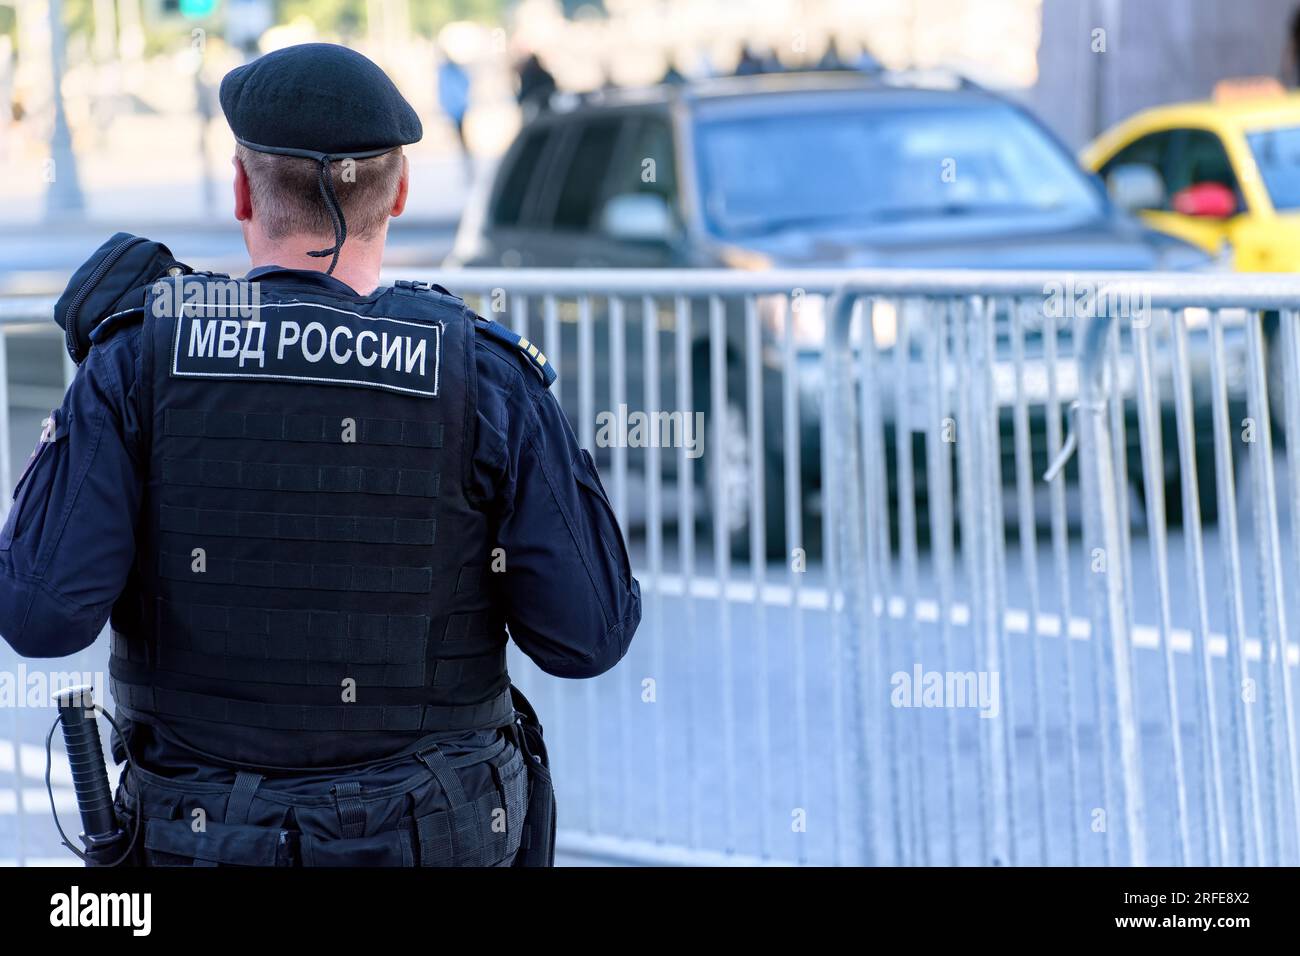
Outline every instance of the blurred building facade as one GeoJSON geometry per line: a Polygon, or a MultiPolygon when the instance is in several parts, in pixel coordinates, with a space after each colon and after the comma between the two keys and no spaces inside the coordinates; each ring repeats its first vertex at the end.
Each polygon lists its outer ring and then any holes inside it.
{"type": "Polygon", "coordinates": [[[1295,0],[1042,0],[1042,37],[1038,52],[1038,81],[1030,93],[1030,104],[1073,147],[1080,147],[1103,129],[1143,108],[1166,103],[1209,98],[1216,82],[1227,77],[1265,75],[1295,84],[1294,66],[1288,63],[1291,20],[1299,3],[1295,0]]]}

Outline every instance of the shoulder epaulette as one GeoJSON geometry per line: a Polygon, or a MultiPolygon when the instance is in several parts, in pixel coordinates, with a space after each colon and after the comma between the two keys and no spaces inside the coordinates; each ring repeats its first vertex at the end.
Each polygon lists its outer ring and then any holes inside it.
{"type": "Polygon", "coordinates": [[[558,376],[553,366],[537,346],[524,337],[495,321],[475,316],[475,327],[477,331],[517,351],[529,365],[540,375],[545,386],[549,388],[558,376]]]}

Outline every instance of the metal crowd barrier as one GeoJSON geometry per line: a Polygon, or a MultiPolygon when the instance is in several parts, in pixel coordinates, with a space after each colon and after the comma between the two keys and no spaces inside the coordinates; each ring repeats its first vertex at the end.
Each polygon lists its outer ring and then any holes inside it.
{"type": "MultiPolygon", "coordinates": [[[[562,856],[640,863],[1030,864],[1279,864],[1300,860],[1300,801],[1293,694],[1296,569],[1300,566],[1300,464],[1276,422],[1300,422],[1299,279],[1257,276],[868,271],[469,270],[428,275],[536,343],[561,373],[552,390],[598,461],[643,591],[643,625],[624,663],[594,682],[547,678],[512,648],[511,673],[540,709],[556,767],[562,856]],[[705,411],[703,434],[690,433],[693,411],[705,411]]],[[[0,857],[53,856],[43,794],[15,774],[15,831],[9,847],[0,800],[0,857]]],[[[0,302],[0,374],[7,339],[47,320],[51,301],[0,302]]],[[[13,717],[5,774],[39,725],[13,717]]],[[[8,397],[0,417],[0,480],[11,483],[10,439],[8,397]]]]}

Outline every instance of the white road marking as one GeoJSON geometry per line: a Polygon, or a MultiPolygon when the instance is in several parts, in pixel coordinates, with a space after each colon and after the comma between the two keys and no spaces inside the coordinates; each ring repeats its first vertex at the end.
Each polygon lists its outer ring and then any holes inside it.
{"type": "MultiPolygon", "coordinates": [[[[764,583],[760,590],[752,580],[730,579],[723,588],[718,579],[698,576],[690,579],[690,597],[718,601],[723,593],[728,603],[751,604],[759,599],[768,606],[795,607],[795,589],[789,585],[764,583]]],[[[688,591],[685,577],[675,574],[662,574],[658,579],[643,570],[636,570],[636,575],[646,589],[668,597],[683,597],[688,591]]],[[[828,611],[832,606],[832,597],[828,589],[818,586],[797,587],[799,610],[828,611]]],[[[1131,632],[1133,646],[1157,650],[1161,645],[1160,628],[1148,625],[1134,625],[1131,632]]],[[[890,619],[903,620],[908,619],[908,602],[904,596],[892,595],[884,603],[880,597],[875,598],[875,613],[880,616],[885,605],[890,619]]],[[[1021,609],[1005,609],[1003,620],[1008,633],[1027,634],[1031,632],[1029,611],[1021,609]]],[[[1039,613],[1033,632],[1040,636],[1061,637],[1062,628],[1061,615],[1039,613]]],[[[915,604],[914,619],[922,623],[937,623],[941,616],[938,601],[920,598],[915,604]]],[[[1186,628],[1171,628],[1170,634],[1171,645],[1176,652],[1191,653],[1195,646],[1192,631],[1186,628]]],[[[955,627],[969,627],[972,620],[971,606],[964,602],[952,602],[948,617],[955,627]]],[[[1090,622],[1086,618],[1070,617],[1068,624],[1069,637],[1088,641],[1091,631],[1090,622]]],[[[1228,656],[1228,637],[1221,632],[1209,632],[1209,655],[1220,658],[1228,656]]],[[[1247,660],[1258,661],[1262,659],[1262,642],[1250,636],[1244,644],[1247,660]]],[[[1300,647],[1289,646],[1288,661],[1293,666],[1300,665],[1300,647]]],[[[843,610],[843,595],[835,595],[834,608],[843,610]]]]}

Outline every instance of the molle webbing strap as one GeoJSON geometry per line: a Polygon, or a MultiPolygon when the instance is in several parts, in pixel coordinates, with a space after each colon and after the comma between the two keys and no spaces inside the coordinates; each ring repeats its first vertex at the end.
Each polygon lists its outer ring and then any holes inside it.
{"type": "Polygon", "coordinates": [[[397,518],[360,515],[322,515],[204,509],[163,505],[160,514],[159,530],[173,533],[208,536],[325,542],[431,546],[435,543],[436,519],[397,518]]]}
{"type": "Polygon", "coordinates": [[[508,725],[513,713],[508,689],[484,702],[466,705],[398,704],[284,704],[235,699],[151,684],[129,682],[112,661],[110,685],[115,700],[128,716],[151,713],[275,730],[329,733],[362,732],[436,732],[495,728],[508,725]]]}
{"type": "Polygon", "coordinates": [[[155,666],[160,671],[249,684],[272,684],[338,688],[344,680],[353,680],[358,688],[426,688],[438,691],[449,691],[461,686],[479,686],[490,681],[505,665],[504,646],[472,657],[435,659],[430,677],[423,659],[407,664],[380,663],[366,664],[353,661],[305,661],[300,659],[234,658],[219,653],[186,651],[168,646],[159,650],[155,666]]]}
{"type": "Polygon", "coordinates": [[[250,771],[240,770],[237,774],[231,793],[228,799],[226,814],[223,822],[230,824],[242,824],[246,823],[254,794],[264,778],[260,775],[250,771]]]}
{"type": "Polygon", "coordinates": [[[428,865],[430,861],[449,861],[452,866],[483,866],[483,831],[476,804],[468,801],[458,776],[449,764],[445,755],[436,747],[430,750],[415,754],[428,767],[446,796],[449,808],[448,812],[427,814],[416,821],[423,865],[428,865]]]}
{"type": "Polygon", "coordinates": [[[313,655],[313,659],[403,662],[420,659],[431,622],[429,616],[350,612],[307,608],[287,609],[159,601],[157,627],[179,646],[195,650],[215,649],[240,656],[267,653],[273,656],[313,655]]]}
{"type": "Polygon", "coordinates": [[[338,686],[342,679],[350,677],[363,686],[408,687],[427,686],[438,691],[487,684],[505,667],[504,644],[486,644],[493,616],[489,610],[452,615],[441,640],[428,645],[429,617],[354,613],[308,609],[279,609],[158,602],[157,631],[169,638],[153,646],[115,630],[111,631],[111,655],[129,663],[154,666],[161,671],[254,683],[338,686]],[[436,652],[431,675],[427,655],[431,648],[436,652]]]}
{"type": "MultiPolygon", "coordinates": [[[[434,649],[440,653],[450,653],[481,645],[482,639],[494,635],[493,625],[499,618],[490,610],[480,610],[459,613],[449,616],[441,641],[435,640],[434,649]],[[466,647],[460,648],[461,643],[466,647]]],[[[495,633],[500,634],[502,629],[498,623],[495,633]]]]}
{"type": "Polygon", "coordinates": [[[334,785],[330,788],[339,818],[342,839],[355,839],[365,835],[366,814],[360,797],[362,790],[361,784],[356,782],[349,782],[334,785]]]}
{"type": "Polygon", "coordinates": [[[172,673],[247,684],[272,684],[311,687],[341,687],[344,680],[354,680],[358,687],[413,688],[427,686],[424,660],[406,665],[310,661],[287,659],[230,658],[217,653],[196,653],[167,646],[158,651],[157,669],[172,673]]]}
{"type": "MultiPolygon", "coordinates": [[[[165,435],[172,436],[342,444],[343,420],[336,416],[231,412],[172,408],[165,411],[165,435]]],[[[431,448],[442,448],[444,431],[442,423],[422,421],[360,417],[355,419],[355,444],[431,448]]]]}
{"type": "Polygon", "coordinates": [[[438,497],[439,473],[422,470],[329,465],[285,464],[209,459],[186,459],[164,458],[161,478],[165,484],[261,491],[390,495],[430,498],[438,497]]]}
{"type": "Polygon", "coordinates": [[[432,567],[415,568],[382,566],[307,564],[291,562],[242,560],[210,556],[204,559],[204,568],[201,573],[194,570],[191,554],[163,552],[158,559],[159,574],[164,578],[198,584],[237,585],[242,587],[357,592],[422,594],[429,593],[433,585],[432,567]]]}

